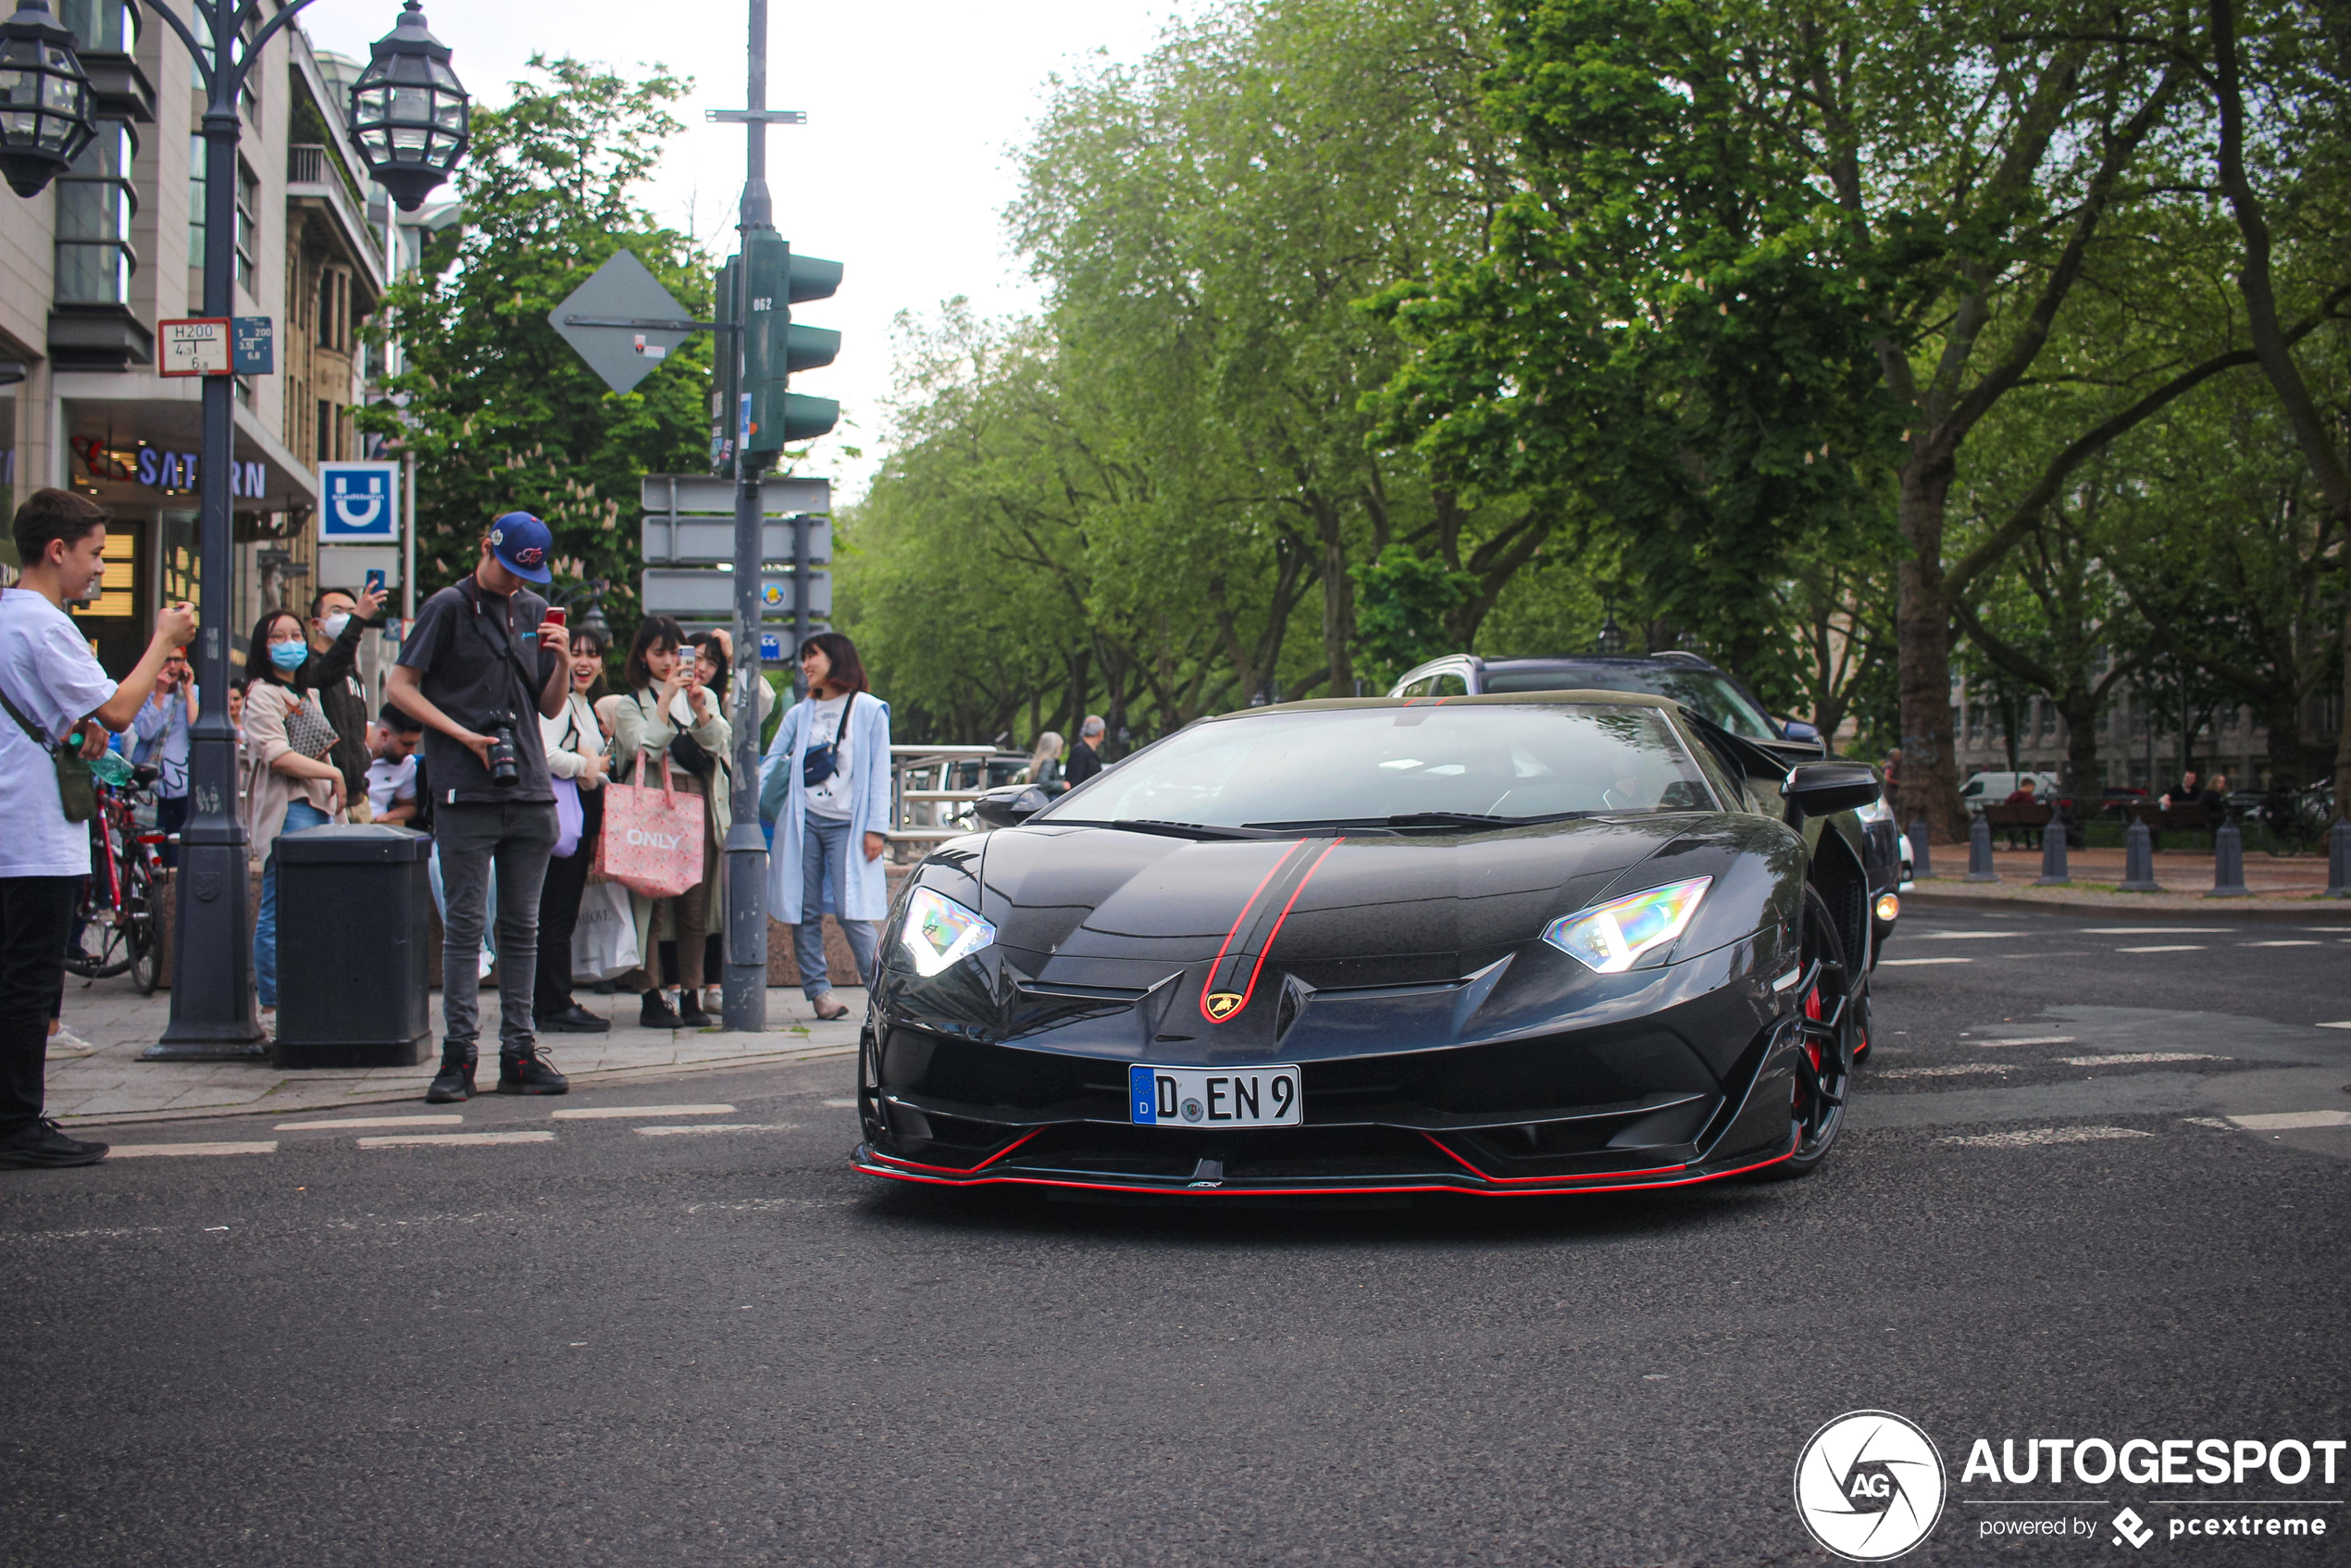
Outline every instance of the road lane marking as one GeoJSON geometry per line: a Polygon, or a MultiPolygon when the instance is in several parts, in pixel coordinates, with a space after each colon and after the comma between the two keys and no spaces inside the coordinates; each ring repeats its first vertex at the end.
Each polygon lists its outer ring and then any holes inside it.
{"type": "Polygon", "coordinates": [[[1876,1074],[1879,1078],[1891,1079],[1955,1076],[1989,1073],[2003,1073],[2013,1069],[2006,1064],[1981,1063],[1899,1068],[1876,1074]]]}
{"type": "Polygon", "coordinates": [[[1962,956],[1934,957],[1879,960],[1879,967],[1942,964],[1969,964],[1973,962],[1972,958],[1962,956]]]}
{"type": "Polygon", "coordinates": [[[703,1103],[671,1105],[595,1106],[557,1109],[551,1114],[554,1119],[603,1119],[672,1115],[676,1116],[725,1114],[735,1113],[736,1107],[730,1104],[703,1103]]]}
{"type": "Polygon", "coordinates": [[[234,1155],[266,1154],[274,1153],[280,1145],[277,1140],[238,1142],[196,1142],[112,1145],[108,1158],[234,1155]]]}
{"type": "MultiPolygon", "coordinates": [[[[850,1099],[825,1099],[820,1103],[827,1108],[847,1109],[854,1109],[858,1107],[859,1101],[852,1098],[850,1099]]],[[[2351,1027],[2351,1023],[2342,1026],[2324,1026],[2351,1027]]]]}
{"type": "Polygon", "coordinates": [[[639,1135],[652,1137],[765,1131],[797,1130],[797,1124],[689,1124],[685,1125],[662,1125],[641,1126],[634,1129],[639,1135]]]}
{"type": "Polygon", "coordinates": [[[2056,1059],[2066,1065],[2090,1066],[2203,1061],[2231,1061],[2231,1057],[2204,1053],[2158,1052],[2079,1056],[2056,1059]]]}
{"type": "Polygon", "coordinates": [[[2221,1130],[2235,1130],[2230,1121],[2225,1118],[2214,1117],[2186,1117],[2182,1119],[2185,1124],[2221,1130]]]}
{"type": "Polygon", "coordinates": [[[2230,927],[2189,927],[2174,926],[2159,927],[2083,927],[2083,934],[2115,935],[2127,935],[2226,934],[2230,927]]]}
{"type": "Polygon", "coordinates": [[[2323,1028],[2343,1029],[2351,1030],[2351,1020],[2320,1023],[2316,1026],[2323,1028]]]}
{"type": "Polygon", "coordinates": [[[2029,1037],[2008,1039],[1974,1039],[1969,1042],[1983,1047],[1997,1047],[2071,1044],[2076,1042],[2076,1037],[2063,1036],[2059,1037],[2029,1037]]]}
{"type": "Polygon", "coordinates": [[[1953,932],[1925,932],[1914,933],[1916,940],[1939,940],[2012,939],[2027,936],[2032,933],[2018,931],[1957,931],[1953,932]]]}
{"type": "Polygon", "coordinates": [[[2351,1126],[2351,1112],[2336,1110],[2313,1111],[2237,1115],[2227,1119],[2237,1126],[2249,1130],[2289,1130],[2351,1126]]]}
{"type": "Polygon", "coordinates": [[[464,1119],[461,1114],[429,1114],[404,1116],[368,1116],[276,1124],[272,1131],[320,1129],[369,1128],[461,1125],[464,1119]]]}
{"type": "Polygon", "coordinates": [[[2162,944],[2157,945],[2117,947],[2113,952],[2124,953],[2155,953],[2206,950],[2202,944],[2162,944]]]}
{"type": "Polygon", "coordinates": [[[527,1130],[450,1134],[424,1134],[363,1138],[356,1139],[357,1148],[379,1149],[418,1146],[479,1146],[554,1141],[555,1133],[544,1130],[527,1130]]]}
{"type": "Polygon", "coordinates": [[[2238,947],[2256,948],[2273,948],[2325,945],[2316,939],[2296,940],[2272,940],[2235,943],[2238,947]]]}
{"type": "Polygon", "coordinates": [[[1943,1143],[1980,1148],[2014,1148],[2109,1139],[2153,1137],[2149,1132],[2123,1127],[2091,1126],[2041,1128],[1993,1134],[1945,1138],[1937,1140],[1943,1143]]]}

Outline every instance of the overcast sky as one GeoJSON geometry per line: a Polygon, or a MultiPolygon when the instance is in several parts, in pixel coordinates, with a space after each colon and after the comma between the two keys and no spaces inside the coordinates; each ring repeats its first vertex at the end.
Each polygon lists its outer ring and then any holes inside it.
{"type": "MultiPolygon", "coordinates": [[[[1049,76],[1079,68],[1100,50],[1122,61],[1138,57],[1183,5],[1180,0],[995,0],[990,4],[910,0],[800,6],[771,4],[768,106],[807,110],[809,124],[768,131],[770,179],[777,227],[796,249],[845,263],[845,282],[835,299],[802,308],[799,319],[844,332],[837,365],[795,380],[795,388],[841,401],[844,438],[867,449],[863,463],[820,449],[810,468],[859,492],[880,443],[881,401],[890,387],[889,323],[902,308],[924,312],[961,292],[991,316],[1032,308],[1037,292],[1005,245],[1001,213],[1014,193],[1012,156],[1044,105],[1049,76]]],[[[703,124],[703,111],[743,105],[747,7],[742,0],[527,0],[505,4],[426,0],[426,15],[477,103],[500,104],[533,53],[574,55],[625,68],[654,60],[694,81],[678,116],[690,128],[673,142],[650,202],[663,220],[694,230],[720,257],[729,253],[742,172],[742,129],[703,124]]],[[[394,25],[398,0],[317,0],[301,17],[316,46],[367,60],[368,44],[394,25]]]]}

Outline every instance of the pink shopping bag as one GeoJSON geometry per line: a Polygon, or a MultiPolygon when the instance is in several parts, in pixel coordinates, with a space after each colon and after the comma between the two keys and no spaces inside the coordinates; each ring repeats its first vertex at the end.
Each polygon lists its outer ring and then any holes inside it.
{"type": "Polygon", "coordinates": [[[698,884],[702,880],[705,802],[699,794],[678,795],[672,785],[667,754],[661,756],[662,783],[658,789],[643,783],[645,755],[640,752],[633,772],[639,783],[625,783],[616,778],[606,782],[603,821],[594,870],[647,898],[673,897],[698,884]]]}

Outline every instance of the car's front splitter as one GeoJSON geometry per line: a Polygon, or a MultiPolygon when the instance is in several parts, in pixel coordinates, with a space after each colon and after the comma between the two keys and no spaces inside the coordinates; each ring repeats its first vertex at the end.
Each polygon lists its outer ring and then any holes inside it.
{"type": "Polygon", "coordinates": [[[883,1153],[865,1142],[852,1154],[852,1168],[877,1177],[931,1187],[1024,1186],[1113,1193],[1213,1198],[1344,1196],[1427,1193],[1460,1193],[1502,1197],[1612,1192],[1687,1186],[1753,1173],[1785,1162],[1796,1152],[1793,1133],[1785,1149],[1758,1160],[1751,1152],[1733,1162],[1697,1161],[1638,1170],[1556,1176],[1501,1176],[1481,1170],[1437,1139],[1423,1134],[1431,1156],[1427,1166],[1387,1175],[1356,1175],[1325,1180],[1195,1175],[1188,1177],[1145,1176],[1088,1169],[1021,1157],[1021,1150],[1038,1136],[1032,1133],[969,1170],[930,1165],[883,1153]]]}

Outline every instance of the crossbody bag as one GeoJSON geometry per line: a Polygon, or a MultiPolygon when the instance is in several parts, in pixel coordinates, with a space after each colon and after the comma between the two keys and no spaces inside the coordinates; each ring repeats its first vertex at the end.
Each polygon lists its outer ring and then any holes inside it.
{"type": "Polygon", "coordinates": [[[834,738],[822,745],[810,745],[803,754],[802,770],[803,786],[814,789],[829,781],[840,770],[840,753],[845,747],[846,731],[857,692],[852,691],[845,701],[834,738]]]}

